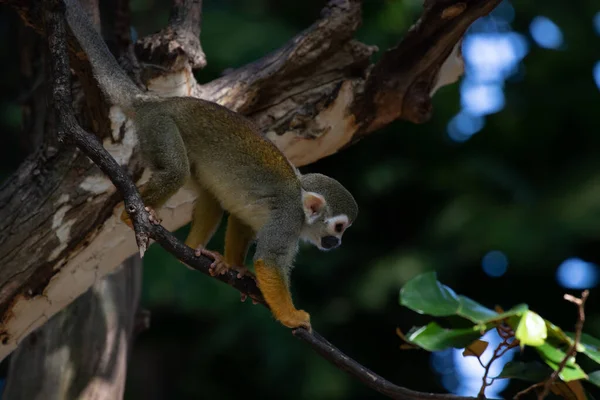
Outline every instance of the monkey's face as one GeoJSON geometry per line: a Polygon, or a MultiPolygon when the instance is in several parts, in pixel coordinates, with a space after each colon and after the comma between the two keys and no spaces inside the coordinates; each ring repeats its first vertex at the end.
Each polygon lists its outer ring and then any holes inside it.
{"type": "Polygon", "coordinates": [[[341,214],[333,216],[325,215],[321,218],[316,219],[314,222],[305,225],[302,234],[303,239],[311,243],[321,250],[324,251],[328,251],[336,248],[340,246],[342,242],[342,237],[344,232],[351,224],[351,222],[345,214],[341,214]]]}

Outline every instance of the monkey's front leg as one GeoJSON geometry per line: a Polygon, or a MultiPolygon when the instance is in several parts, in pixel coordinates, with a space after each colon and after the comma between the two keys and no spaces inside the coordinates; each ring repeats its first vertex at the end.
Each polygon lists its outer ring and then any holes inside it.
{"type": "Polygon", "coordinates": [[[311,332],[310,315],[303,310],[297,310],[293,304],[290,291],[287,283],[280,268],[276,266],[267,265],[262,259],[257,259],[254,264],[259,287],[275,318],[286,327],[293,328],[304,327],[311,332]]]}

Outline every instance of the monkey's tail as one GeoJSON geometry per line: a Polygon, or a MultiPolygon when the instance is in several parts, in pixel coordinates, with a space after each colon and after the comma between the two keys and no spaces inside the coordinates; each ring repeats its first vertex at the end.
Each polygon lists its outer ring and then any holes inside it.
{"type": "Polygon", "coordinates": [[[129,78],[120,66],[109,50],[99,33],[94,29],[93,25],[77,0],[63,0],[66,7],[66,17],[68,25],[81,47],[86,54],[91,65],[93,74],[101,90],[111,103],[126,107],[131,106],[136,96],[143,93],[129,78]]]}

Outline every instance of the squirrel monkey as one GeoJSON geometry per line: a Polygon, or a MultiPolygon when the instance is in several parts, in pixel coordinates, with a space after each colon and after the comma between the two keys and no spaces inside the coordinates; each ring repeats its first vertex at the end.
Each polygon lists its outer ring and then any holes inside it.
{"type": "MultiPolygon", "coordinates": [[[[159,208],[189,180],[193,183],[198,195],[193,213],[191,230],[185,244],[196,249],[196,254],[211,254],[215,261],[211,267],[211,273],[220,273],[231,267],[242,267],[250,242],[255,239],[257,243],[254,264],[258,285],[275,318],[287,327],[311,327],[309,314],[294,307],[290,292],[290,274],[300,238],[307,240],[323,251],[339,247],[344,232],[358,216],[358,206],[352,196],[338,181],[320,174],[301,175],[272,143],[261,136],[254,124],[244,117],[218,104],[190,97],[159,98],[145,94],[127,77],[87,18],[77,0],[65,0],[68,26],[90,62],[94,76],[109,102],[122,108],[136,129],[143,159],[152,172],[151,178],[141,189],[141,195],[154,223],[160,222],[154,210],[159,208]],[[225,209],[230,214],[226,234],[224,259],[204,248],[219,224],[225,209]]],[[[130,224],[129,215],[124,211],[121,218],[130,224]]]]}

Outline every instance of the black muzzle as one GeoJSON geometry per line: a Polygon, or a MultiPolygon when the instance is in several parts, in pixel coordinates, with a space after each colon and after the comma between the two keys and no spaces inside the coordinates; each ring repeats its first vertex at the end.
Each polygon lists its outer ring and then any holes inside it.
{"type": "Polygon", "coordinates": [[[328,250],[336,248],[340,245],[341,242],[340,239],[334,236],[326,236],[321,238],[321,247],[328,250]]]}

